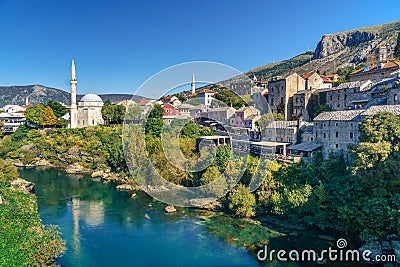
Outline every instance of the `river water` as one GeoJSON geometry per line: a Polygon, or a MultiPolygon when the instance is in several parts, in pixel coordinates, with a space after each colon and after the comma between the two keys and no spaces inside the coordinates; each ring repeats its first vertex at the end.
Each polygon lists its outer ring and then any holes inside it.
{"type": "MultiPolygon", "coordinates": [[[[214,216],[212,220],[206,220],[200,210],[181,208],[177,208],[177,212],[170,214],[164,212],[165,204],[155,201],[142,192],[137,192],[136,198],[132,199],[130,193],[116,190],[114,183],[103,183],[86,176],[70,175],[55,169],[30,168],[32,169],[20,169],[21,177],[34,183],[39,206],[39,212],[44,224],[54,224],[59,226],[67,246],[67,253],[56,261],[61,266],[214,266],[265,266],[257,261],[254,252],[250,253],[243,247],[243,243],[252,244],[261,239],[280,249],[306,248],[310,246],[323,247],[334,245],[333,241],[328,242],[315,237],[320,233],[314,230],[310,232],[304,231],[294,236],[290,235],[276,237],[277,232],[225,216],[214,216]]],[[[273,266],[311,266],[310,262],[301,264],[273,262],[273,266]]],[[[328,265],[331,266],[344,266],[343,262],[328,265]]],[[[350,266],[362,266],[362,264],[350,264],[350,266]]]]}
{"type": "Polygon", "coordinates": [[[67,253],[57,261],[59,265],[66,266],[212,266],[260,266],[254,257],[250,256],[244,248],[235,246],[218,239],[205,231],[205,226],[194,210],[188,209],[178,209],[177,213],[169,214],[164,213],[165,204],[153,200],[144,193],[138,191],[136,199],[131,199],[129,193],[115,190],[115,185],[111,183],[105,184],[86,177],[73,176],[54,169],[21,169],[20,173],[23,178],[35,183],[40,215],[45,224],[54,224],[59,226],[62,233],[62,237],[67,243],[67,253]]]}

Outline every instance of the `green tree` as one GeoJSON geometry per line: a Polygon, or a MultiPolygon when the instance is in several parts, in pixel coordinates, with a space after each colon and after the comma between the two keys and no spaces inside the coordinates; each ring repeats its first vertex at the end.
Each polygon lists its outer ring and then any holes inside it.
{"type": "Polygon", "coordinates": [[[254,216],[255,212],[255,207],[256,203],[255,196],[250,192],[248,188],[241,184],[238,185],[238,186],[231,191],[228,195],[227,200],[228,208],[231,214],[235,217],[249,217],[254,216]]]}
{"type": "Polygon", "coordinates": [[[149,135],[155,137],[160,137],[163,129],[164,123],[162,119],[160,118],[148,118],[146,122],[145,131],[146,135],[149,135]]]}
{"type": "Polygon", "coordinates": [[[47,106],[51,108],[53,110],[54,114],[57,118],[61,118],[62,117],[66,114],[67,114],[67,110],[66,107],[59,103],[52,100],[50,100],[47,102],[47,106]]]}
{"type": "Polygon", "coordinates": [[[151,110],[148,116],[149,119],[153,118],[156,119],[162,119],[164,114],[164,110],[162,106],[158,104],[155,104],[151,110]]]}
{"type": "Polygon", "coordinates": [[[25,114],[26,119],[28,122],[37,126],[41,126],[43,124],[44,118],[44,112],[45,108],[46,108],[44,104],[36,104],[27,108],[24,114],[25,114]]]}
{"type": "Polygon", "coordinates": [[[228,89],[224,89],[219,91],[215,94],[215,98],[228,106],[232,106],[236,109],[238,109],[242,107],[243,106],[247,106],[247,103],[239,96],[235,94],[235,93],[228,89]]]}
{"type": "Polygon", "coordinates": [[[0,137],[4,135],[4,131],[3,133],[2,128],[4,125],[1,121],[0,123],[0,137]]]}
{"type": "Polygon", "coordinates": [[[216,166],[211,166],[206,169],[206,170],[202,175],[200,180],[200,184],[202,185],[206,185],[211,183],[214,182],[213,184],[203,191],[204,194],[214,196],[220,196],[224,194],[227,191],[228,187],[226,181],[221,174],[216,166]]]}
{"type": "Polygon", "coordinates": [[[45,108],[43,114],[43,120],[41,124],[43,126],[54,126],[57,122],[57,117],[55,116],[53,111],[51,107],[49,107],[49,106],[45,108]]]}

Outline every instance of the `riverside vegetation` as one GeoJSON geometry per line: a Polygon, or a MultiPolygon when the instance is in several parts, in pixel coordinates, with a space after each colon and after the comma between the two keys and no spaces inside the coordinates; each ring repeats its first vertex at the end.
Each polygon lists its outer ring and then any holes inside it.
{"type": "Polygon", "coordinates": [[[53,264],[55,258],[61,256],[65,250],[65,243],[60,236],[57,227],[50,225],[44,226],[39,216],[36,197],[25,189],[19,182],[18,187],[15,182],[20,177],[17,168],[7,161],[0,159],[0,258],[0,266],[49,266],[53,264]]]}
{"type": "MultiPolygon", "coordinates": [[[[257,157],[250,156],[246,170],[237,186],[220,199],[224,211],[234,217],[247,217],[271,214],[323,229],[331,229],[350,234],[357,234],[362,241],[384,238],[390,234],[399,234],[400,224],[400,118],[388,113],[380,113],[366,119],[360,127],[361,134],[360,145],[353,148],[352,157],[354,161],[346,162],[342,157],[332,156],[324,161],[318,156],[310,163],[285,164],[274,161],[269,162],[270,169],[264,173],[264,179],[260,187],[253,193],[249,191],[248,186],[259,162],[257,157]]],[[[192,173],[183,171],[170,164],[164,154],[160,136],[164,124],[158,111],[149,116],[145,132],[139,125],[131,125],[128,130],[131,148],[130,153],[126,155],[134,170],[130,175],[123,154],[122,135],[122,125],[100,126],[81,129],[47,129],[41,130],[31,129],[21,126],[13,135],[3,138],[0,148],[0,157],[18,160],[27,165],[44,159],[55,166],[65,167],[72,164],[78,164],[93,171],[109,169],[127,176],[134,175],[136,179],[147,178],[151,173],[139,151],[146,148],[152,165],[169,181],[186,186],[196,186],[208,183],[229,168],[230,146],[217,147],[216,156],[206,170],[192,173]],[[146,139],[146,144],[138,138],[141,134],[146,139]]],[[[183,122],[184,126],[180,134],[178,142],[183,154],[188,158],[196,159],[200,157],[196,144],[196,137],[213,134],[209,128],[201,128],[192,122],[183,122]]],[[[166,126],[166,134],[174,131],[173,126],[166,126]]]]}

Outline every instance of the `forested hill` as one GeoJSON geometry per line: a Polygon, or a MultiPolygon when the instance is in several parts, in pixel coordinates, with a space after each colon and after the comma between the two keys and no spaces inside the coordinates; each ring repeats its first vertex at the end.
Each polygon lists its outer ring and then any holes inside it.
{"type": "MultiPolygon", "coordinates": [[[[66,91],[60,89],[52,88],[41,85],[26,85],[24,86],[0,86],[0,107],[10,104],[25,105],[27,96],[28,98],[29,104],[46,103],[51,100],[69,105],[70,103],[70,93],[66,91]]],[[[100,96],[104,101],[109,100],[113,103],[119,102],[132,99],[133,101],[137,102],[143,98],[143,97],[131,94],[102,94],[98,96],[100,96]]],[[[78,95],[77,97],[78,101],[83,95],[78,95]]]]}

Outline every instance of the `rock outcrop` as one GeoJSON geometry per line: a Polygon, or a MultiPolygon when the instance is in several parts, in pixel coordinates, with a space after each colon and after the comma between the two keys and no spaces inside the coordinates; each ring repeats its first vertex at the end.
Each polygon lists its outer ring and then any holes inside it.
{"type": "Polygon", "coordinates": [[[343,32],[335,34],[328,34],[323,36],[321,40],[318,44],[314,53],[313,59],[320,59],[336,53],[341,51],[347,47],[354,47],[359,45],[362,43],[367,42],[372,40],[376,37],[376,33],[365,31],[355,31],[353,32],[343,32]]]}

